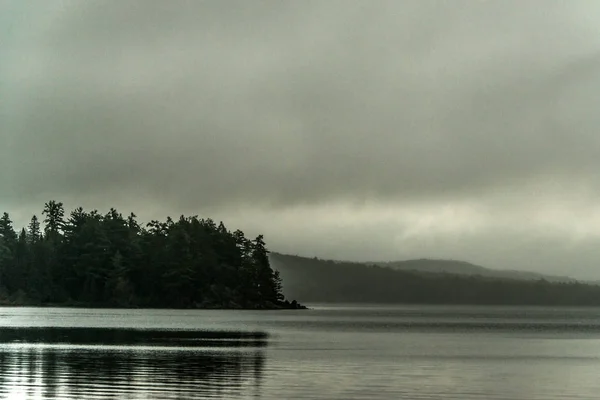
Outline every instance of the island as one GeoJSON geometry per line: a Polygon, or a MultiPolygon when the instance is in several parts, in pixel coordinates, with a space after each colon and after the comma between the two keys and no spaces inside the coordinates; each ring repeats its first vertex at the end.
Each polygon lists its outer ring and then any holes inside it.
{"type": "Polygon", "coordinates": [[[222,222],[217,224],[212,219],[182,216],[175,220],[168,217],[164,222],[153,220],[142,226],[133,212],[126,217],[113,208],[103,215],[96,210],[86,211],[79,206],[66,217],[63,203],[52,200],[44,204],[42,221],[34,214],[28,226],[17,233],[9,214],[5,212],[0,219],[0,304],[20,306],[69,306],[92,307],[234,309],[299,309],[306,308],[296,301],[286,300],[282,288],[282,281],[279,272],[270,267],[269,254],[262,234],[251,240],[240,230],[230,231],[222,222]]]}

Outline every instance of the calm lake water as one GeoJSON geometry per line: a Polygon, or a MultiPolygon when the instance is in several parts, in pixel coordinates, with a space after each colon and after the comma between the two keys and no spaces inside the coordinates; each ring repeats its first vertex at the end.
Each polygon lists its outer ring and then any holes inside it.
{"type": "Polygon", "coordinates": [[[219,311],[109,310],[38,308],[0,308],[0,397],[10,399],[196,399],[205,398],[250,399],[591,399],[600,397],[600,309],[402,306],[321,306],[305,311],[219,311]]]}

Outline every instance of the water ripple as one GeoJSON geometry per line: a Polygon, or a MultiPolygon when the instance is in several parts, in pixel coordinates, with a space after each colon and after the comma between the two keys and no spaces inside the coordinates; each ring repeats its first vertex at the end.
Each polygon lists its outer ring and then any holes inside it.
{"type": "Polygon", "coordinates": [[[77,348],[67,351],[63,348],[17,347],[0,351],[0,392],[8,398],[49,399],[53,398],[74,399],[117,398],[144,399],[163,398],[206,398],[238,395],[244,388],[259,385],[264,363],[264,354],[260,349],[240,351],[196,350],[184,349],[172,351],[130,349],[117,351],[91,348],[77,348]]]}

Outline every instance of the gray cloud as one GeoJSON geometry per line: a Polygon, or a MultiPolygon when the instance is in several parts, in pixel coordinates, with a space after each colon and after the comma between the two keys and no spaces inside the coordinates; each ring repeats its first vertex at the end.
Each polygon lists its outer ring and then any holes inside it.
{"type": "Polygon", "coordinates": [[[4,34],[0,46],[0,123],[4,145],[0,147],[0,205],[23,219],[50,198],[64,199],[67,204],[101,208],[115,205],[148,217],[185,213],[208,213],[272,236],[271,247],[292,252],[355,259],[437,256],[472,259],[492,266],[561,269],[568,258],[580,263],[576,274],[593,276],[591,267],[600,254],[588,249],[600,230],[595,218],[600,181],[600,135],[595,134],[600,118],[594,107],[600,83],[600,63],[599,6],[590,2],[501,1],[327,1],[177,1],[14,1],[0,2],[0,23],[4,34]]]}

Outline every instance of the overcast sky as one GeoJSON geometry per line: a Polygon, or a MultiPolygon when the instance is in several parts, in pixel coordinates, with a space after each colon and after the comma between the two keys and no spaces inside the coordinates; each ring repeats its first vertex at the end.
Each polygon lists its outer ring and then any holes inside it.
{"type": "Polygon", "coordinates": [[[213,218],[252,234],[263,233],[271,250],[303,255],[352,260],[381,260],[429,257],[467,260],[490,267],[566,274],[582,278],[600,278],[600,2],[539,0],[455,1],[296,1],[0,0],[0,206],[21,226],[50,199],[62,200],[69,210],[76,206],[104,211],[113,205],[123,213],[136,212],[142,220],[192,214],[213,218]]]}

